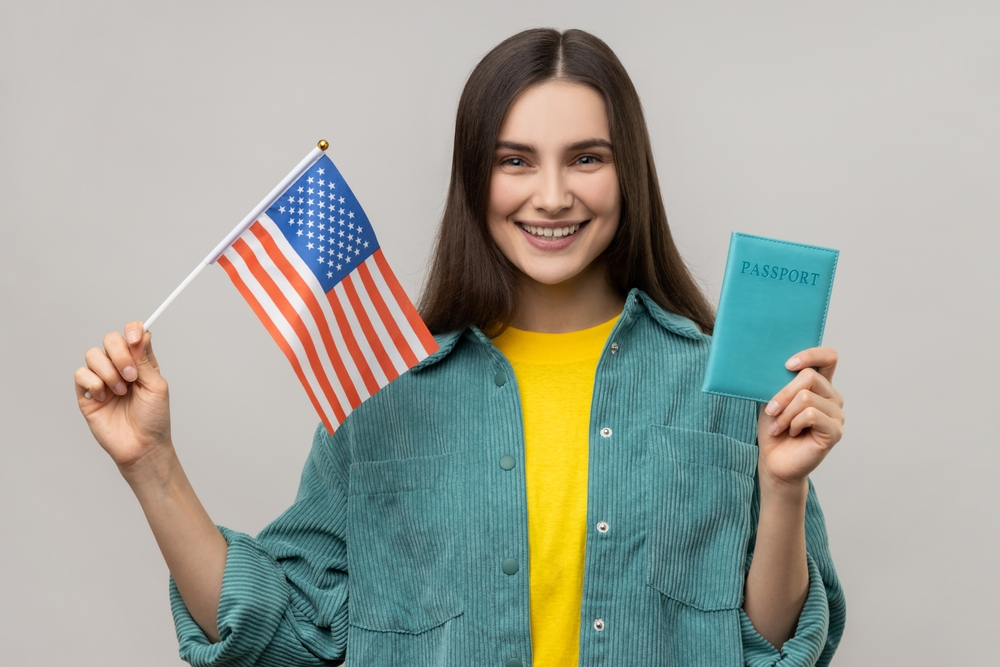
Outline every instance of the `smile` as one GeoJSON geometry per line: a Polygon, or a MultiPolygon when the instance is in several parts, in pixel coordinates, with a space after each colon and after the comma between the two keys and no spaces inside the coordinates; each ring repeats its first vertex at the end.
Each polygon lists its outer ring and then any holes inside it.
{"type": "Polygon", "coordinates": [[[560,238],[573,235],[580,229],[582,223],[576,223],[571,225],[560,227],[543,227],[522,223],[518,223],[522,229],[533,236],[540,238],[560,238]]]}

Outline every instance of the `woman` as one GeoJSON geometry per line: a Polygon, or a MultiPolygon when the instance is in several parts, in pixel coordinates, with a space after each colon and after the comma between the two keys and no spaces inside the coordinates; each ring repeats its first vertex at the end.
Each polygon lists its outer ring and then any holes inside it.
{"type": "Polygon", "coordinates": [[[807,477],[842,435],[842,399],[831,384],[837,354],[828,348],[806,349],[788,362],[799,375],[759,413],[754,403],[700,392],[713,313],[684,266],[670,238],[638,97],[620,62],[602,41],[582,31],[530,30],[508,39],[488,54],[472,73],[459,103],[450,193],[421,310],[442,349],[360,406],[332,437],[319,428],[295,504],[255,539],[212,524],[185,477],[170,440],[167,388],[139,322],[90,351],[76,378],[79,405],[95,435],[137,494],[172,574],[172,601],[183,657],[195,664],[323,664],[349,657],[352,664],[507,665],[809,665],[829,663],[843,630],[844,600],[829,556],[822,516],[807,477]]]}

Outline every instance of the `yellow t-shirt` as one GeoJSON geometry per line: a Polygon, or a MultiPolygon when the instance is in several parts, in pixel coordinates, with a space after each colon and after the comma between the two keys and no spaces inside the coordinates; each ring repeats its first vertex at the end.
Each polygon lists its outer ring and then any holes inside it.
{"type": "Polygon", "coordinates": [[[559,667],[578,664],[580,620],[586,537],[588,477],[589,421],[596,369],[604,345],[618,317],[605,323],[582,331],[555,334],[530,332],[509,328],[492,341],[511,363],[520,393],[524,425],[530,573],[530,617],[534,667],[559,667]]]}

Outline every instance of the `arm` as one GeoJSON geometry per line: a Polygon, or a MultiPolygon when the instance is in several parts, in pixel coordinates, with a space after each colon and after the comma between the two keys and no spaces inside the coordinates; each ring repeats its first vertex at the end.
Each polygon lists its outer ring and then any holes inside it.
{"type": "Polygon", "coordinates": [[[167,383],[161,375],[150,342],[151,334],[142,332],[142,323],[134,322],[126,326],[126,334],[110,333],[104,338],[104,349],[92,348],[86,355],[87,366],[78,369],[75,376],[78,405],[96,439],[112,458],[139,501],[168,567],[197,623],[214,642],[220,639],[216,621],[227,551],[227,543],[207,514],[190,484],[178,459],[171,440],[167,383]]]}
{"type": "Polygon", "coordinates": [[[813,348],[800,353],[788,362],[789,369],[801,371],[763,410],[758,423],[760,508],[754,557],[746,579],[744,611],[760,636],[779,649],[794,635],[800,616],[809,596],[811,578],[806,545],[806,508],[809,489],[808,476],[841,438],[844,418],[842,397],[832,386],[831,381],[837,362],[837,353],[828,348],[813,348]]]}

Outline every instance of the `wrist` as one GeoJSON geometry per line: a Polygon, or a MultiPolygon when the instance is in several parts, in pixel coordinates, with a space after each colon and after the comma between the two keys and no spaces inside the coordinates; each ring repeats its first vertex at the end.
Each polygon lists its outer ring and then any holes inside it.
{"type": "Polygon", "coordinates": [[[173,444],[169,442],[150,450],[140,457],[129,463],[118,465],[119,472],[132,489],[138,494],[141,489],[149,487],[163,487],[168,483],[180,466],[173,444]]]}
{"type": "Polygon", "coordinates": [[[771,500],[798,505],[804,505],[808,494],[808,477],[788,480],[776,477],[770,474],[765,467],[759,465],[758,470],[761,498],[762,503],[771,500]]]}

